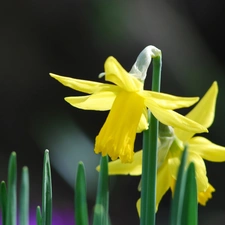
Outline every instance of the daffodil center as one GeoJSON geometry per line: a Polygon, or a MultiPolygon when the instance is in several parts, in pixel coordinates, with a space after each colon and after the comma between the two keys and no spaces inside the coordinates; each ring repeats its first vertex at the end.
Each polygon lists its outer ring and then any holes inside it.
{"type": "Polygon", "coordinates": [[[138,123],[139,123],[144,106],[144,99],[136,93],[134,92],[121,91],[116,98],[114,102],[111,110],[99,134],[96,138],[95,150],[96,154],[101,152],[103,156],[107,154],[114,160],[119,157],[122,162],[132,162],[134,151],[133,153],[134,144],[138,123]]]}

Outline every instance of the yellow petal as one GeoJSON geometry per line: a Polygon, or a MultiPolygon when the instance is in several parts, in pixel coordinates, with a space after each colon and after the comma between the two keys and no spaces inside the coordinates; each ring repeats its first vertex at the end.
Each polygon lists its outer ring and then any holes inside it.
{"type": "Polygon", "coordinates": [[[112,160],[116,160],[119,157],[123,163],[132,162],[134,153],[133,151],[137,128],[143,111],[144,105],[144,99],[136,93],[121,91],[118,95],[115,100],[108,116],[99,134],[96,138],[95,149],[95,153],[100,153],[104,156],[108,154],[112,160]]]}
{"type": "MultiPolygon", "coordinates": [[[[156,211],[158,210],[158,206],[162,198],[165,194],[169,188],[170,187],[171,179],[171,178],[168,167],[168,163],[166,161],[161,168],[157,171],[157,175],[156,192],[156,211]]],[[[137,210],[140,218],[140,209],[141,199],[138,199],[137,203],[136,204],[137,210]]]]}
{"type": "MultiPolygon", "coordinates": [[[[191,161],[192,162],[195,164],[196,180],[197,184],[198,192],[205,191],[208,187],[208,179],[206,175],[206,169],[205,164],[203,160],[199,155],[192,152],[189,152],[188,154],[187,165],[189,165],[191,161]]],[[[170,172],[173,178],[176,180],[177,176],[177,172],[180,164],[180,157],[176,157],[170,157],[168,161],[169,165],[170,172]]]]}
{"type": "Polygon", "coordinates": [[[198,155],[191,152],[189,152],[188,163],[193,162],[195,164],[195,168],[196,178],[198,192],[202,191],[206,191],[208,187],[208,179],[206,175],[206,169],[205,164],[202,158],[198,155]]]}
{"type": "Polygon", "coordinates": [[[139,133],[143,131],[143,130],[147,130],[149,126],[148,121],[148,115],[147,108],[144,108],[143,111],[143,113],[142,113],[140,121],[137,128],[137,133],[139,133]]]}
{"type": "Polygon", "coordinates": [[[181,115],[174,111],[163,108],[162,108],[152,101],[153,102],[149,102],[146,105],[150,110],[155,117],[162,123],[166,125],[179,128],[186,131],[198,133],[207,132],[209,131],[206,128],[199,124],[181,115]]]}
{"type": "MultiPolygon", "coordinates": [[[[129,175],[127,174],[134,176],[141,175],[142,171],[142,150],[139,151],[134,153],[133,162],[131,163],[122,163],[120,159],[115,160],[108,163],[108,174],[111,175],[129,175]]],[[[100,167],[98,166],[96,169],[99,171],[100,167]]]]}
{"type": "Polygon", "coordinates": [[[221,162],[225,161],[225,147],[218,145],[217,145],[213,143],[207,139],[203,137],[196,136],[196,137],[191,138],[188,143],[189,143],[189,150],[198,154],[203,158],[210,161],[217,162],[221,162]]]}
{"type": "MultiPolygon", "coordinates": [[[[209,128],[214,120],[215,112],[216,101],[218,92],[218,87],[217,82],[213,82],[213,83],[209,89],[200,101],[186,116],[187,118],[191,119],[207,128],[209,128]]],[[[184,132],[183,130],[175,129],[176,136],[181,140],[185,142],[189,140],[195,133],[196,132],[184,132]]]]}
{"type": "Polygon", "coordinates": [[[210,127],[214,119],[215,114],[215,110],[216,102],[218,91],[218,86],[216,81],[215,81],[207,92],[196,106],[191,112],[186,115],[189,118],[201,124],[207,128],[210,127]]]}
{"type": "Polygon", "coordinates": [[[158,169],[157,174],[156,192],[156,212],[159,204],[162,198],[169,188],[170,186],[171,180],[171,176],[169,171],[168,162],[166,159],[162,166],[158,169]]]}
{"type": "Polygon", "coordinates": [[[119,63],[114,57],[108,57],[105,63],[105,80],[108,81],[109,81],[117,85],[121,88],[129,92],[135,92],[143,89],[143,83],[141,82],[136,78],[128,73],[119,63]]]}
{"type": "Polygon", "coordinates": [[[199,192],[198,195],[198,201],[201,205],[205,206],[207,201],[212,198],[212,192],[215,192],[215,189],[214,188],[210,183],[206,191],[204,192],[199,192]]]}
{"type": "MultiPolygon", "coordinates": [[[[208,187],[206,190],[207,191],[198,192],[198,201],[201,205],[205,206],[207,201],[212,198],[212,192],[216,191],[215,190],[214,188],[210,183],[208,187]]],[[[171,183],[171,188],[172,194],[174,194],[176,181],[174,178],[171,183]]]]}
{"type": "Polygon", "coordinates": [[[172,198],[174,195],[176,183],[176,180],[173,178],[172,177],[170,187],[172,194],[172,198]]]}
{"type": "Polygon", "coordinates": [[[106,87],[110,85],[109,84],[105,84],[103,83],[90,81],[86,80],[70,78],[70,77],[61,76],[51,73],[50,72],[50,76],[54,78],[64,85],[65,86],[69,87],[75,90],[86,93],[91,94],[95,92],[100,88],[106,87]]]}
{"type": "Polygon", "coordinates": [[[140,213],[141,203],[141,199],[139,198],[136,203],[136,205],[139,217],[140,217],[140,213]]]}
{"type": "Polygon", "coordinates": [[[161,107],[167,109],[177,109],[187,107],[189,107],[196,103],[199,99],[198,97],[183,97],[175,96],[167,94],[157,92],[149,91],[144,91],[140,94],[145,97],[145,100],[146,104],[151,104],[152,101],[154,101],[161,107]]]}
{"type": "Polygon", "coordinates": [[[88,110],[100,110],[102,111],[111,109],[113,102],[115,99],[120,90],[117,86],[113,86],[110,91],[102,91],[92,94],[93,95],[74,97],[66,97],[65,100],[73,106],[81,109],[88,110]]]}

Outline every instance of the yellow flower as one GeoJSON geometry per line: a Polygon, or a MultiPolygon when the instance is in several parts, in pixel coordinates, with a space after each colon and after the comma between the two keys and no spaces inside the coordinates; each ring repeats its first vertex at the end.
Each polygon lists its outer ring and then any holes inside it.
{"type": "MultiPolygon", "coordinates": [[[[163,163],[158,161],[157,179],[156,188],[156,200],[157,208],[161,199],[170,187],[173,193],[176,180],[177,172],[180,162],[180,157],[184,148],[184,144],[188,144],[188,162],[194,162],[196,171],[196,177],[198,193],[198,202],[203,205],[212,197],[212,194],[215,190],[212,185],[208,183],[208,179],[206,175],[206,168],[203,159],[210,161],[217,162],[225,161],[225,147],[220,146],[213,143],[203,137],[198,136],[192,137],[195,133],[183,131],[175,127],[175,136],[170,135],[164,141],[162,136],[160,141],[159,139],[158,160],[163,159],[163,163]],[[163,142],[167,143],[167,149],[165,144],[163,142]],[[166,157],[162,157],[163,154],[166,157]]],[[[216,101],[218,90],[217,82],[214,82],[210,88],[201,100],[189,114],[187,114],[187,117],[207,127],[210,127],[214,119],[216,101]]],[[[125,175],[129,174],[132,175],[141,175],[142,171],[142,150],[134,153],[134,161],[130,164],[122,164],[120,160],[118,160],[109,163],[109,174],[114,175],[118,174],[125,175]]],[[[138,208],[140,211],[140,198],[137,203],[138,208]]]]}
{"type": "Polygon", "coordinates": [[[104,156],[107,154],[114,160],[119,157],[122,162],[132,162],[134,151],[133,151],[136,132],[140,132],[148,128],[147,117],[147,107],[155,117],[164,124],[179,128],[190,132],[199,133],[208,131],[205,127],[173,111],[175,109],[192,106],[199,98],[186,98],[178,97],[166,94],[143,90],[143,81],[146,71],[151,60],[150,55],[154,57],[156,53],[161,55],[161,51],[151,47],[151,54],[148,56],[147,65],[142,66],[140,59],[146,61],[146,49],[149,50],[149,45],[139,56],[135,64],[132,68],[131,73],[128,73],[118,62],[115,58],[111,57],[107,58],[104,66],[105,70],[104,76],[106,80],[114,84],[109,84],[89,81],[60,76],[53,74],[49,74],[64,85],[79,91],[89,94],[90,95],[75,97],[66,97],[65,100],[75,107],[87,110],[110,110],[109,114],[99,134],[96,138],[95,149],[94,148],[95,153],[100,153],[104,156]],[[144,57],[141,55],[144,51],[144,57]]]}

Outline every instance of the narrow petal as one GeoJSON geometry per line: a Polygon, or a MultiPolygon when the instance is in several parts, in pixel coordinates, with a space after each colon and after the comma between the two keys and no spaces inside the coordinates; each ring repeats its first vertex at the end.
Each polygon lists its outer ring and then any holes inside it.
{"type": "Polygon", "coordinates": [[[143,130],[147,130],[149,126],[148,121],[148,117],[147,108],[144,108],[143,111],[143,113],[142,113],[140,121],[137,128],[137,133],[141,133],[143,130]]]}
{"type": "Polygon", "coordinates": [[[146,105],[150,110],[155,117],[162,123],[166,125],[179,128],[186,131],[198,133],[207,132],[209,131],[203,126],[171,110],[166,109],[162,108],[152,101],[153,102],[148,102],[146,105]]]}
{"type": "Polygon", "coordinates": [[[172,177],[170,187],[172,194],[172,198],[174,195],[176,183],[176,180],[173,178],[172,177]]]}
{"type": "Polygon", "coordinates": [[[201,205],[205,206],[208,200],[212,198],[212,192],[215,192],[215,189],[214,188],[210,183],[206,191],[204,192],[199,192],[198,195],[198,201],[201,205]]]}
{"type": "MultiPolygon", "coordinates": [[[[108,163],[108,171],[109,175],[130,175],[134,176],[141,175],[142,171],[142,150],[139,151],[134,153],[133,162],[131,163],[122,163],[120,159],[115,160],[108,163]]],[[[99,171],[100,167],[98,166],[96,169],[99,171]]]]}
{"type": "Polygon", "coordinates": [[[76,79],[68,77],[56,75],[57,74],[50,73],[50,76],[54,78],[64,85],[65,86],[69,87],[75,90],[85,93],[91,94],[95,92],[100,88],[109,86],[109,84],[106,84],[98,82],[88,81],[89,80],[76,79]]]}
{"type": "Polygon", "coordinates": [[[189,152],[188,163],[193,162],[195,165],[196,179],[198,192],[205,191],[207,190],[209,184],[208,183],[208,179],[206,175],[206,169],[205,164],[203,160],[198,154],[194,154],[193,152],[189,152]]]}
{"type": "Polygon", "coordinates": [[[150,91],[146,91],[146,90],[141,93],[141,95],[146,98],[145,99],[146,104],[151,104],[151,102],[152,100],[156,102],[160,107],[167,109],[177,109],[187,107],[189,107],[196,103],[199,99],[198,97],[183,97],[175,96],[167,94],[156,92],[150,91]]]}
{"type": "Polygon", "coordinates": [[[141,199],[139,198],[136,203],[136,207],[138,212],[139,217],[140,217],[140,213],[141,203],[141,199]]]}
{"type": "MultiPolygon", "coordinates": [[[[203,160],[199,155],[192,152],[189,152],[188,155],[187,165],[189,165],[191,161],[192,162],[195,164],[196,178],[198,192],[205,191],[208,187],[208,179],[206,175],[206,169],[205,164],[203,160]]],[[[177,172],[180,164],[180,157],[176,156],[174,157],[170,157],[168,161],[170,172],[173,178],[176,180],[177,176],[177,172]]]]}
{"type": "MultiPolygon", "coordinates": [[[[202,125],[207,128],[209,128],[211,125],[214,119],[215,113],[216,102],[218,91],[218,86],[216,81],[215,81],[200,101],[186,116],[188,118],[202,125]]],[[[195,133],[193,132],[185,132],[182,130],[176,129],[175,132],[178,138],[185,142],[189,140],[195,133]]]]}
{"type": "Polygon", "coordinates": [[[73,106],[81,109],[88,110],[97,110],[102,111],[111,109],[113,103],[120,90],[121,89],[116,86],[113,86],[110,91],[104,91],[104,90],[93,94],[91,95],[86,96],[70,97],[66,97],[65,100],[73,106]]]}
{"type": "Polygon", "coordinates": [[[200,101],[195,107],[194,109],[189,112],[186,116],[187,117],[201,124],[207,128],[209,128],[213,122],[215,114],[216,98],[217,100],[218,90],[218,86],[216,81],[214,81],[210,88],[200,101]]]}
{"type": "Polygon", "coordinates": [[[121,88],[129,92],[135,92],[143,89],[143,83],[133,76],[130,75],[119,63],[114,57],[108,57],[105,63],[105,80],[108,81],[109,81],[117,85],[121,88]]]}
{"type": "Polygon", "coordinates": [[[190,139],[188,143],[189,143],[189,150],[198,154],[203,158],[210,161],[217,162],[221,162],[225,161],[225,147],[218,145],[217,145],[213,143],[207,139],[206,138],[197,136],[190,139]]]}

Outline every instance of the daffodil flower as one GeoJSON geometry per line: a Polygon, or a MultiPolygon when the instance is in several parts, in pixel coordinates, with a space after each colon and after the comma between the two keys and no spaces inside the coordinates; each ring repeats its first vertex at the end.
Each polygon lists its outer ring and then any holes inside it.
{"type": "MultiPolygon", "coordinates": [[[[194,162],[196,171],[196,176],[198,195],[198,201],[201,205],[205,205],[208,200],[212,197],[212,193],[216,190],[208,181],[205,164],[203,159],[214,162],[221,162],[225,161],[225,147],[213,143],[203,137],[198,136],[194,136],[195,133],[183,131],[177,128],[174,129],[175,136],[172,129],[168,127],[170,129],[168,133],[164,138],[159,136],[158,164],[156,190],[156,200],[157,208],[160,201],[169,188],[173,191],[175,185],[178,167],[179,169],[181,155],[184,148],[184,144],[188,144],[188,158],[187,163],[194,162]],[[162,158],[164,161],[159,162],[162,158]]],[[[210,88],[198,104],[185,116],[201,124],[206,127],[210,127],[214,119],[216,101],[218,90],[217,82],[214,82],[210,88]]],[[[123,175],[127,175],[129,174],[135,176],[142,174],[142,150],[134,153],[134,161],[130,164],[122,164],[120,160],[117,160],[109,163],[109,174],[114,175],[118,174],[123,175]]],[[[138,208],[140,211],[140,198],[137,203],[138,208]]]]}
{"type": "Polygon", "coordinates": [[[188,107],[194,104],[199,98],[185,98],[173,96],[172,95],[143,90],[144,81],[147,69],[151,61],[151,57],[155,57],[161,54],[161,51],[152,46],[148,46],[143,50],[129,73],[123,68],[115,58],[111,57],[107,58],[104,66],[105,70],[103,74],[106,81],[113,83],[111,84],[103,83],[77,79],[51,74],[50,75],[64,85],[76,90],[90,95],[75,97],[66,97],[65,100],[73,106],[85,110],[110,110],[109,114],[96,139],[94,153],[100,153],[104,156],[108,154],[113,160],[120,158],[122,162],[133,162],[133,151],[136,132],[140,132],[148,128],[147,117],[147,107],[155,117],[164,124],[179,128],[186,131],[197,133],[206,132],[206,128],[190,119],[179,114],[172,110],[184,107],[188,107]]]}

